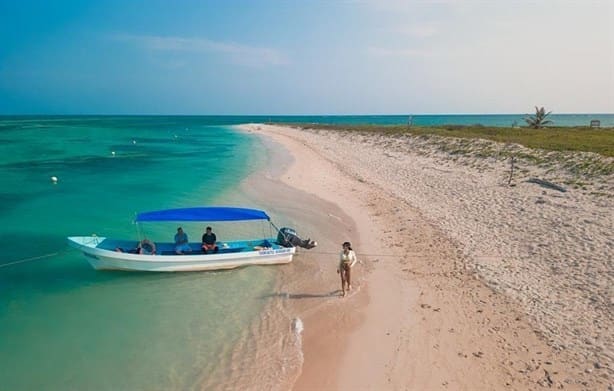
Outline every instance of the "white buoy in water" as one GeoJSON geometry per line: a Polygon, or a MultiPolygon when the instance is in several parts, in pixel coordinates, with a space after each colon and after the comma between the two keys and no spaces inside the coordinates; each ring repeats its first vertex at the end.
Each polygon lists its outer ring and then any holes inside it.
{"type": "Polygon", "coordinates": [[[136,140],[132,140],[132,142],[135,146],[136,143],[136,140]]]}
{"type": "Polygon", "coordinates": [[[56,184],[58,182],[58,178],[55,176],[51,176],[50,178],[53,183],[56,184]]]}
{"type": "Polygon", "coordinates": [[[115,156],[115,151],[113,151],[111,152],[112,156],[115,156]]]}

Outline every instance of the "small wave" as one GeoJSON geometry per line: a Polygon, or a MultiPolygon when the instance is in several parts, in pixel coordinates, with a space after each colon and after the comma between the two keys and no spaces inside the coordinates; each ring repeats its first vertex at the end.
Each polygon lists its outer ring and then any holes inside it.
{"type": "Polygon", "coordinates": [[[292,326],[293,324],[293,330],[294,330],[296,335],[300,338],[300,334],[303,332],[304,328],[304,326],[302,320],[299,318],[295,318],[293,321],[292,326]]]}

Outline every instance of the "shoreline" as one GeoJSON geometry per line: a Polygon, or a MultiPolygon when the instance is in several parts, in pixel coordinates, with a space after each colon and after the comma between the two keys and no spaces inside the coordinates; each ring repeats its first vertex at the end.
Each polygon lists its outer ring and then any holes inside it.
{"type": "MultiPolygon", "coordinates": [[[[351,188],[336,188],[340,192],[321,191],[331,184],[323,181],[320,172],[330,172],[335,169],[316,155],[297,153],[296,146],[280,143],[277,138],[258,133],[259,137],[267,138],[266,143],[270,143],[269,150],[273,155],[283,153],[279,146],[290,155],[285,160],[286,165],[268,177],[265,186],[259,183],[246,184],[252,187],[261,199],[267,199],[263,195],[273,191],[272,197],[300,204],[295,210],[284,212],[288,215],[302,215],[299,225],[304,226],[306,221],[319,245],[314,250],[299,250],[299,254],[292,263],[292,269],[299,269],[301,274],[305,273],[305,268],[314,267],[316,272],[308,273],[317,279],[298,284],[286,282],[296,279],[297,270],[282,269],[282,286],[289,285],[286,291],[291,298],[312,297],[310,303],[299,300],[286,300],[286,310],[293,313],[304,325],[302,348],[305,361],[293,389],[338,389],[338,371],[330,364],[342,360],[344,351],[349,348],[347,334],[360,327],[364,319],[362,312],[369,302],[368,287],[365,281],[365,272],[356,267],[353,274],[353,291],[344,299],[340,298],[340,283],[336,270],[338,254],[342,241],[351,241],[357,253],[364,246],[361,237],[369,233],[359,227],[369,227],[370,221],[368,216],[358,219],[362,205],[340,206],[347,198],[343,192],[354,192],[351,188]],[[343,308],[350,304],[351,309],[343,308]]],[[[361,267],[370,267],[365,260],[360,260],[361,267]]],[[[341,172],[336,172],[334,178],[341,178],[341,172]]],[[[254,129],[241,128],[246,132],[254,129]]],[[[299,234],[303,235],[301,229],[297,227],[299,234]]]]}
{"type": "MultiPolygon", "coordinates": [[[[314,331],[312,319],[334,310],[339,303],[339,282],[335,271],[340,243],[348,238],[339,232],[356,232],[355,223],[345,212],[336,205],[311,193],[288,185],[281,176],[287,174],[287,167],[294,167],[296,157],[288,150],[269,138],[258,135],[259,150],[265,151],[266,160],[239,185],[239,189],[220,196],[223,201],[265,209],[279,228],[286,226],[294,228],[302,238],[311,238],[318,241],[318,246],[311,250],[298,249],[292,263],[274,266],[277,281],[268,295],[256,299],[265,300],[264,312],[244,332],[237,344],[232,349],[230,366],[226,367],[220,377],[232,380],[225,384],[214,384],[203,382],[201,386],[238,387],[244,389],[260,389],[283,390],[291,389],[302,371],[303,359],[312,362],[312,355],[318,355],[310,343],[305,345],[302,341],[309,340],[314,331]],[[305,330],[300,329],[305,324],[305,330]]],[[[355,276],[356,287],[352,294],[360,297],[360,274],[355,276]]],[[[240,133],[247,130],[235,126],[240,133]]],[[[337,350],[341,344],[335,344],[337,350]]]]}
{"type": "Polygon", "coordinates": [[[458,245],[407,202],[363,177],[353,167],[333,160],[322,141],[334,144],[337,136],[268,125],[246,125],[241,128],[269,138],[290,151],[294,161],[282,179],[287,185],[309,192],[343,208],[348,216],[357,217],[357,232],[348,231],[363,264],[355,275],[361,275],[360,289],[350,297],[317,309],[304,319],[304,365],[294,389],[333,388],[393,388],[528,389],[548,384],[579,388],[607,384],[607,371],[599,371],[602,380],[563,350],[555,350],[533,330],[530,317],[517,310],[519,304],[502,293],[496,293],[479,279],[458,245]],[[399,258],[366,256],[360,254],[386,254],[394,249],[399,258]],[[463,376],[467,372],[480,374],[476,379],[463,376]],[[365,244],[365,237],[378,240],[374,243],[365,244]]]}

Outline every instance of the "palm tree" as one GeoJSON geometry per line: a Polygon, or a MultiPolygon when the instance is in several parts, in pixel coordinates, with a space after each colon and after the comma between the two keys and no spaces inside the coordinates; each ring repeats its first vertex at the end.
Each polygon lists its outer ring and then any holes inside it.
{"type": "Polygon", "coordinates": [[[541,128],[548,124],[553,123],[553,121],[545,119],[553,112],[550,111],[546,113],[544,107],[538,108],[536,105],[535,108],[536,112],[534,116],[529,116],[525,117],[525,121],[527,122],[530,127],[536,129],[541,128]]]}

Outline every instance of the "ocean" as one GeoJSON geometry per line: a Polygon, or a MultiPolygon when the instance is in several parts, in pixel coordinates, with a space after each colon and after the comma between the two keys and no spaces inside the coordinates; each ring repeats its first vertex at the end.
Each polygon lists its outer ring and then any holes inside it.
{"type": "MultiPolygon", "coordinates": [[[[0,119],[0,198],[0,244],[4,250],[0,260],[0,291],[0,389],[13,390],[51,389],[186,389],[202,382],[204,376],[214,372],[223,352],[229,348],[263,307],[263,301],[258,299],[275,282],[275,268],[244,268],[229,272],[159,274],[94,271],[81,254],[67,247],[65,236],[98,234],[112,237],[137,238],[132,220],[135,212],[196,205],[223,204],[223,195],[234,190],[240,181],[259,167],[258,155],[253,153],[255,138],[197,118],[110,118],[104,117],[66,118],[0,119]],[[49,179],[53,176],[58,178],[56,185],[49,179]]],[[[202,227],[194,227],[190,232],[193,240],[199,241],[202,227]]],[[[167,226],[169,242],[176,230],[167,226]]]]}
{"type": "MultiPolygon", "coordinates": [[[[352,115],[338,116],[334,115],[326,116],[262,116],[250,118],[250,122],[314,123],[335,124],[349,124],[400,125],[406,124],[411,121],[412,125],[422,126],[463,125],[467,126],[476,125],[499,127],[526,126],[525,118],[533,113],[526,114],[448,114],[428,115],[422,114],[414,115],[410,114],[398,115],[352,115]]],[[[592,120],[600,120],[600,127],[614,127],[614,114],[552,114],[547,118],[553,121],[552,125],[565,127],[580,126],[589,126],[592,120]]]]}
{"type": "MultiPolygon", "coordinates": [[[[62,116],[0,117],[0,245],[3,250],[0,260],[0,389],[15,390],[48,389],[140,389],[247,388],[251,380],[238,375],[238,371],[266,370],[271,362],[256,363],[254,347],[248,340],[279,307],[272,306],[269,299],[279,292],[279,267],[250,267],[227,271],[188,273],[142,273],[94,271],[80,253],[67,247],[66,236],[94,234],[120,238],[138,238],[133,219],[135,212],[201,205],[226,205],[246,201],[251,208],[268,206],[244,194],[241,184],[268,164],[261,141],[251,134],[237,131],[230,125],[251,122],[275,122],[404,124],[409,116],[62,116]]],[[[266,326],[273,343],[281,342],[270,362],[284,361],[271,381],[296,372],[301,356],[291,327],[292,317],[280,321],[266,326]]],[[[482,124],[486,126],[509,126],[514,121],[521,123],[523,115],[413,116],[414,125],[459,124],[482,124]]],[[[554,115],[555,124],[568,126],[587,125],[590,119],[600,119],[602,126],[614,126],[614,115],[554,115]]],[[[171,240],[176,226],[150,228],[157,239],[171,240]]],[[[197,242],[204,228],[194,224],[185,230],[197,242]]]]}

